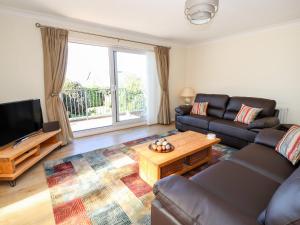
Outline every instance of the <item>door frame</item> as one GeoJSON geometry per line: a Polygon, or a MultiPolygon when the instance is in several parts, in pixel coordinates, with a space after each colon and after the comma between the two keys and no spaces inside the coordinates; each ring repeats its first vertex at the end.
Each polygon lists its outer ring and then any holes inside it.
{"type": "Polygon", "coordinates": [[[117,59],[116,52],[123,52],[137,54],[146,55],[147,51],[145,50],[133,49],[117,46],[113,46],[99,43],[95,40],[83,39],[74,37],[70,37],[68,41],[70,43],[80,44],[87,45],[103,47],[108,49],[109,65],[110,86],[111,92],[112,116],[112,125],[105,126],[88,129],[74,132],[78,133],[77,137],[92,135],[98,133],[106,132],[116,130],[119,128],[122,129],[129,127],[138,126],[146,124],[146,118],[144,117],[136,119],[126,120],[122,121],[118,121],[118,117],[119,117],[118,113],[117,90],[118,79],[117,75],[117,59]]]}
{"type": "Polygon", "coordinates": [[[142,55],[146,55],[146,51],[142,50],[130,49],[122,47],[110,47],[109,50],[110,59],[110,63],[111,69],[110,67],[111,75],[111,81],[112,101],[113,121],[113,125],[123,125],[135,123],[145,122],[146,118],[144,117],[133,119],[121,121],[119,119],[119,113],[118,92],[118,73],[117,62],[118,64],[117,54],[118,52],[135,54],[142,55]]]}

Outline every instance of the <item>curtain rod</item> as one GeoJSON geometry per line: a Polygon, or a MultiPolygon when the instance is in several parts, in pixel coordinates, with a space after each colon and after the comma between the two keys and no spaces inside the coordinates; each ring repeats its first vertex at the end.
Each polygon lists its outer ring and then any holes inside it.
{"type": "MultiPolygon", "coordinates": [[[[130,42],[134,43],[147,45],[155,47],[165,47],[169,49],[171,49],[171,47],[157,45],[155,44],[145,42],[137,41],[121,38],[110,36],[98,34],[87,32],[80,31],[71,29],[67,29],[68,31],[78,33],[90,35],[97,36],[110,39],[114,39],[119,41],[123,41],[130,42]]],[[[54,27],[42,25],[39,23],[37,23],[34,25],[38,28],[43,28],[47,27],[56,28],[58,27],[54,27]]],[[[65,29],[63,28],[58,28],[61,29],[65,29]]]]}

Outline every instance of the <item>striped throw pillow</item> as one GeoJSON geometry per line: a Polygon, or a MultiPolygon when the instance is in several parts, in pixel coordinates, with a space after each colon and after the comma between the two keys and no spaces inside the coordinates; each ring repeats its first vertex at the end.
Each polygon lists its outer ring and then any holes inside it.
{"type": "Polygon", "coordinates": [[[243,104],[242,104],[241,108],[236,116],[234,121],[243,123],[248,124],[249,124],[253,121],[254,121],[257,116],[262,110],[261,108],[255,108],[247,106],[243,104]]]}
{"type": "Polygon", "coordinates": [[[207,114],[207,112],[208,102],[195,102],[193,105],[191,112],[191,114],[195,115],[199,115],[206,116],[207,114]]]}
{"type": "Polygon", "coordinates": [[[275,150],[285,157],[294,165],[299,161],[300,157],[300,127],[299,125],[295,125],[291,127],[285,135],[280,141],[277,145],[275,150]]]}

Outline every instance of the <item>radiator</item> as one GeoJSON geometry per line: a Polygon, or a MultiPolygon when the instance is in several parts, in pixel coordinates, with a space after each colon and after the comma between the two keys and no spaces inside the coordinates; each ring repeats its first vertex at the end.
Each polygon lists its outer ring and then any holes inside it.
{"type": "Polygon", "coordinates": [[[288,108],[278,108],[279,112],[279,116],[278,117],[280,121],[281,124],[285,124],[287,123],[288,113],[288,108]]]}

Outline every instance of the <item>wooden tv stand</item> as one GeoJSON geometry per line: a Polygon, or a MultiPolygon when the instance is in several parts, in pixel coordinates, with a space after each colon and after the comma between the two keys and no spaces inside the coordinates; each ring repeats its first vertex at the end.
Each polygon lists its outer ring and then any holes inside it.
{"type": "Polygon", "coordinates": [[[45,133],[41,132],[23,141],[14,147],[15,146],[10,146],[0,150],[0,180],[8,181],[12,187],[16,185],[16,178],[22,174],[36,163],[55,149],[61,146],[62,142],[58,140],[58,134],[62,131],[60,130],[45,133]]]}

